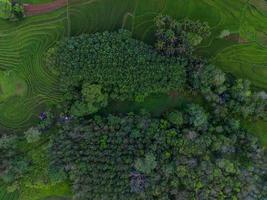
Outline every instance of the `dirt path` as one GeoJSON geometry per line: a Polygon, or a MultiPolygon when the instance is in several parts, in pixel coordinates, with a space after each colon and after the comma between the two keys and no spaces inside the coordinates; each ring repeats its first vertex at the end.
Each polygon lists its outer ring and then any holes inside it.
{"type": "Polygon", "coordinates": [[[26,16],[31,16],[46,13],[53,11],[62,7],[66,6],[68,2],[68,0],[55,0],[54,2],[42,4],[35,4],[37,5],[31,4],[24,4],[24,7],[26,16]]]}
{"type": "Polygon", "coordinates": [[[242,44],[249,42],[243,38],[241,38],[239,34],[231,34],[228,36],[224,37],[224,39],[235,42],[242,44]]]}

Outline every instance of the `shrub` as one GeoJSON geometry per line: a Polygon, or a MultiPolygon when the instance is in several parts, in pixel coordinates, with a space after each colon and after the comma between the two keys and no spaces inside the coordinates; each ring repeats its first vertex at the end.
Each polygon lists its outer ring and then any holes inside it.
{"type": "Polygon", "coordinates": [[[11,17],[12,6],[10,1],[8,0],[0,0],[0,18],[2,18],[7,19],[11,17]]]}

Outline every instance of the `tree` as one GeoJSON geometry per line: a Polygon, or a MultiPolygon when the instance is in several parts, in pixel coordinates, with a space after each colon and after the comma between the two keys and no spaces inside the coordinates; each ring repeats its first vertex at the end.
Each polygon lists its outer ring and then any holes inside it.
{"type": "Polygon", "coordinates": [[[181,112],[175,111],[177,112],[172,112],[169,114],[168,115],[168,119],[170,122],[178,127],[180,127],[183,123],[183,116],[181,112]]]}
{"type": "Polygon", "coordinates": [[[23,5],[17,2],[16,3],[15,2],[13,6],[12,4],[12,14],[14,15],[15,19],[21,20],[24,16],[24,10],[23,5]]]}
{"type": "Polygon", "coordinates": [[[12,13],[11,14],[12,8],[12,6],[10,1],[8,0],[0,0],[0,18],[9,19],[11,17],[12,13]]]}
{"type": "Polygon", "coordinates": [[[196,104],[190,104],[187,110],[188,116],[188,120],[189,124],[193,125],[196,128],[200,128],[200,129],[206,126],[208,121],[208,116],[204,109],[198,105],[196,104]]]}
{"type": "Polygon", "coordinates": [[[205,38],[209,37],[210,33],[210,28],[207,23],[202,23],[199,21],[194,21],[189,19],[185,19],[179,22],[173,19],[169,16],[160,15],[155,18],[156,30],[156,40],[155,47],[162,55],[173,57],[171,56],[191,57],[195,46],[199,45],[205,38]]]}
{"type": "Polygon", "coordinates": [[[45,112],[41,112],[39,116],[40,121],[38,125],[38,129],[43,130],[50,129],[48,128],[52,127],[55,122],[55,118],[54,113],[50,110],[49,110],[45,112]]]}
{"type": "Polygon", "coordinates": [[[156,159],[154,155],[150,153],[149,153],[144,156],[146,157],[142,159],[138,158],[135,163],[135,166],[136,170],[147,175],[151,174],[152,170],[154,170],[156,168],[157,164],[156,159]]]}
{"type": "Polygon", "coordinates": [[[40,140],[41,134],[41,133],[36,127],[32,127],[30,128],[24,133],[27,141],[29,143],[34,143],[40,140]]]}
{"type": "Polygon", "coordinates": [[[188,199],[230,199],[234,198],[243,199],[249,198],[262,199],[267,192],[265,176],[267,172],[266,166],[266,155],[256,138],[238,125],[234,120],[230,120],[231,116],[224,120],[218,121],[213,117],[206,117],[204,109],[196,104],[189,107],[194,111],[186,110],[182,111],[174,110],[173,113],[181,113],[184,117],[183,126],[174,126],[168,123],[169,115],[156,117],[145,115],[130,114],[125,116],[120,115],[99,116],[88,119],[84,124],[73,122],[64,126],[58,136],[54,138],[50,151],[51,158],[59,169],[66,171],[70,179],[76,199],[92,200],[97,199],[121,199],[125,200],[148,199],[178,199],[179,194],[188,199]],[[202,116],[206,118],[205,123],[197,123],[204,125],[205,129],[196,128],[193,122],[199,122],[198,117],[193,121],[191,117],[202,116]]]}
{"type": "Polygon", "coordinates": [[[184,63],[182,60],[174,58],[166,58],[160,55],[150,46],[132,38],[130,32],[125,30],[120,30],[116,32],[108,32],[77,36],[62,41],[52,49],[48,51],[46,60],[49,67],[54,67],[53,71],[60,76],[60,90],[64,95],[64,101],[62,104],[67,113],[71,113],[76,116],[83,116],[97,112],[100,108],[105,107],[108,97],[114,100],[121,101],[135,101],[139,102],[144,101],[147,96],[157,93],[167,93],[172,90],[182,90],[185,82],[185,74],[184,63]]]}
{"type": "Polygon", "coordinates": [[[82,117],[96,112],[100,109],[106,106],[108,101],[108,95],[103,93],[102,90],[102,86],[94,84],[92,84],[84,83],[82,87],[81,96],[82,96],[81,100],[76,100],[71,107],[70,111],[71,113],[71,115],[73,115],[77,117],[82,117]]]}
{"type": "Polygon", "coordinates": [[[85,83],[82,88],[82,92],[81,92],[85,103],[87,104],[89,113],[93,113],[97,111],[101,108],[106,106],[107,105],[108,97],[106,93],[105,95],[102,91],[102,86],[94,84],[87,84],[85,83]]]}

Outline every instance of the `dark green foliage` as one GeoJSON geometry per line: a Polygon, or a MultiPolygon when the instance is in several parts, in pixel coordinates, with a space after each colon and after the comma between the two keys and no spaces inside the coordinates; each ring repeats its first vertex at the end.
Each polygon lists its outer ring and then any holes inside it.
{"type": "Polygon", "coordinates": [[[210,36],[210,28],[207,23],[202,23],[199,21],[193,21],[188,19],[182,20],[184,21],[179,22],[173,19],[169,16],[160,15],[156,19],[156,23],[157,29],[156,36],[157,40],[155,46],[158,51],[164,55],[169,56],[191,56],[193,52],[193,47],[201,43],[202,40],[210,36]]]}
{"type": "Polygon", "coordinates": [[[184,199],[259,199],[266,194],[264,175],[266,171],[266,158],[255,137],[236,126],[234,120],[227,122],[218,122],[206,114],[202,107],[195,105],[189,105],[187,110],[183,113],[176,111],[168,115],[168,118],[152,118],[148,115],[138,115],[130,114],[126,116],[112,116],[104,117],[96,116],[83,125],[73,123],[64,127],[59,135],[53,140],[51,151],[54,166],[66,171],[72,183],[75,199],[84,200],[90,199],[94,200],[111,199],[184,199]],[[174,119],[178,116],[183,119],[183,126],[174,119]]]}
{"type": "Polygon", "coordinates": [[[147,153],[149,154],[146,154],[144,158],[138,158],[135,162],[135,168],[137,171],[148,175],[152,173],[152,171],[156,168],[157,164],[155,156],[151,153],[147,153]]]}
{"type": "Polygon", "coordinates": [[[257,93],[252,91],[249,81],[240,79],[236,79],[231,76],[227,75],[222,71],[212,65],[201,65],[194,63],[189,70],[190,70],[188,77],[189,84],[192,89],[201,93],[210,104],[213,110],[223,118],[227,117],[229,115],[245,118],[256,119],[264,118],[266,114],[267,105],[266,101],[257,93]]]}
{"type": "Polygon", "coordinates": [[[180,127],[183,123],[184,122],[182,113],[180,112],[175,111],[177,112],[172,112],[168,114],[168,118],[169,122],[170,122],[178,127],[180,127]]]}
{"type": "Polygon", "coordinates": [[[14,184],[13,185],[13,186],[17,185],[17,182],[23,175],[25,173],[28,171],[29,163],[25,157],[23,153],[19,148],[19,138],[15,136],[10,136],[3,135],[0,139],[0,153],[1,151],[0,158],[0,177],[3,182],[8,185],[14,184]]]}
{"type": "Polygon", "coordinates": [[[15,3],[13,3],[12,8],[12,10],[13,18],[16,19],[20,20],[24,18],[24,9],[22,4],[17,2],[15,3]]]}
{"type": "Polygon", "coordinates": [[[193,47],[193,43],[197,43],[203,38],[210,36],[210,28],[206,23],[202,23],[198,21],[194,21],[187,19],[180,22],[177,21],[168,16],[159,15],[156,19],[157,32],[156,33],[157,40],[156,45],[156,49],[164,55],[174,57],[185,57],[188,61],[188,65],[186,66],[187,78],[187,87],[191,90],[199,93],[203,95],[216,114],[223,118],[227,117],[227,115],[231,115],[248,119],[257,119],[266,117],[267,102],[251,89],[249,81],[235,78],[225,73],[213,65],[209,64],[204,59],[192,57],[193,47]]]}
{"type": "Polygon", "coordinates": [[[160,200],[199,199],[211,200],[218,199],[261,199],[267,195],[267,165],[266,156],[255,137],[242,128],[240,124],[240,118],[263,118],[266,111],[266,102],[257,94],[252,92],[250,85],[248,81],[236,79],[204,61],[192,56],[193,47],[197,45],[211,33],[208,24],[186,20],[178,22],[167,16],[160,16],[156,21],[158,27],[156,48],[163,56],[158,55],[151,47],[132,39],[127,31],[123,31],[112,33],[99,33],[92,35],[84,35],[61,42],[57,47],[49,51],[48,65],[55,68],[61,79],[60,87],[65,96],[65,107],[68,114],[81,117],[94,113],[107,105],[107,95],[115,100],[130,100],[143,101],[145,97],[153,93],[159,93],[182,88],[187,76],[187,89],[204,97],[206,101],[205,109],[197,104],[188,104],[183,111],[171,111],[158,118],[152,118],[149,114],[145,113],[138,115],[131,113],[126,116],[120,115],[99,116],[95,115],[77,121],[73,118],[67,123],[62,123],[59,133],[52,138],[50,151],[53,170],[66,173],[71,182],[74,194],[74,199],[83,200],[128,199],[160,200]],[[181,56],[186,61],[181,67],[181,56]],[[186,63],[186,76],[183,68],[186,63]]]}
{"type": "Polygon", "coordinates": [[[107,104],[108,95],[102,93],[102,87],[99,85],[93,84],[91,85],[86,83],[82,86],[82,90],[81,92],[82,96],[82,100],[79,100],[75,101],[73,105],[71,106],[70,111],[73,116],[81,117],[87,115],[97,112],[100,108],[105,107],[107,104]]]}
{"type": "Polygon", "coordinates": [[[50,110],[47,111],[42,113],[40,113],[44,115],[44,117],[40,117],[40,121],[37,127],[37,129],[42,130],[46,130],[52,127],[54,124],[56,120],[55,119],[55,114],[50,110]]]}
{"type": "Polygon", "coordinates": [[[206,114],[204,109],[197,105],[194,104],[190,105],[187,112],[188,112],[188,121],[190,125],[196,128],[202,128],[207,126],[208,119],[208,115],[206,114]]]}
{"type": "MultiPolygon", "coordinates": [[[[183,88],[183,84],[185,81],[185,76],[183,64],[176,59],[167,59],[159,55],[149,46],[136,40],[132,39],[129,32],[121,29],[119,32],[108,33],[108,32],[92,34],[93,35],[82,35],[77,37],[73,37],[58,44],[57,48],[49,50],[48,57],[48,66],[52,68],[56,68],[60,76],[60,90],[64,93],[68,105],[74,105],[76,101],[80,102],[82,98],[82,88],[84,84],[90,85],[96,84],[102,87],[103,94],[107,94],[112,98],[118,100],[128,100],[143,101],[145,97],[153,93],[165,93],[171,90],[183,88]]],[[[83,110],[86,106],[83,104],[77,103],[83,110]]]]}

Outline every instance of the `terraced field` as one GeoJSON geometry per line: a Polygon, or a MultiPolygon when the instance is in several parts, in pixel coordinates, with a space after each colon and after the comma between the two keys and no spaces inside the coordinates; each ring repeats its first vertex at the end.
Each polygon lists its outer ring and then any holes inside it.
{"type": "Polygon", "coordinates": [[[0,199],[3,200],[19,200],[19,193],[17,192],[7,192],[5,188],[4,187],[0,187],[0,199]]]}
{"type": "Polygon", "coordinates": [[[56,88],[56,78],[44,67],[43,60],[44,54],[48,48],[65,35],[66,25],[66,15],[65,8],[51,14],[26,19],[20,23],[8,23],[0,20],[0,70],[1,68],[0,79],[1,96],[0,99],[0,124],[2,128],[11,129],[16,129],[26,127],[32,119],[36,118],[37,112],[46,103],[50,103],[58,101],[60,98],[56,88]]]}

